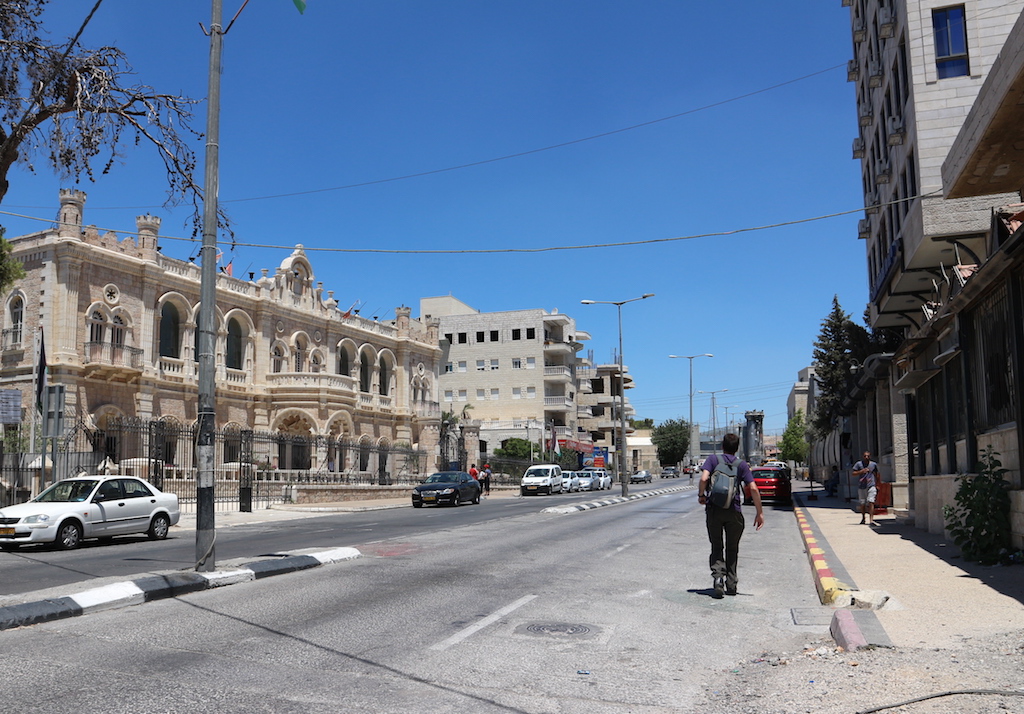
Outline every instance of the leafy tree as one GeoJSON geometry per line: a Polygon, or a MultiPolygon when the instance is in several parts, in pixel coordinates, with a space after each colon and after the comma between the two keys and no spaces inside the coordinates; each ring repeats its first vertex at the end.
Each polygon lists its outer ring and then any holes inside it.
{"type": "Polygon", "coordinates": [[[674,420],[670,419],[653,428],[651,436],[652,443],[657,447],[659,462],[663,464],[675,464],[680,462],[685,458],[689,446],[690,432],[690,425],[688,421],[683,419],[674,420]]]}
{"type": "Polygon", "coordinates": [[[42,15],[48,0],[0,0],[0,193],[0,204],[9,189],[8,172],[18,163],[34,174],[37,160],[48,165],[60,178],[95,180],[93,161],[102,156],[101,175],[112,169],[124,144],[151,144],[165,165],[168,183],[168,204],[190,199],[196,209],[195,222],[198,227],[201,216],[202,191],[193,178],[197,160],[187,141],[202,135],[191,128],[192,108],[198,101],[178,95],[161,93],[146,85],[129,83],[132,71],[124,54],[114,46],[88,50],[77,46],[77,38],[55,43],[43,38],[42,15]]]}
{"type": "Polygon", "coordinates": [[[794,461],[798,463],[804,463],[807,458],[809,447],[806,437],[806,427],[803,411],[799,408],[788,422],[782,437],[780,455],[783,461],[794,461]]]}
{"type": "Polygon", "coordinates": [[[651,418],[644,419],[630,419],[631,426],[635,429],[650,429],[654,427],[654,420],[651,418]]]}
{"type": "Polygon", "coordinates": [[[538,447],[532,442],[525,439],[513,437],[506,440],[501,447],[494,450],[494,455],[505,458],[511,458],[530,459],[532,454],[539,453],[538,447]]]}
{"type": "Polygon", "coordinates": [[[10,243],[5,240],[4,235],[4,229],[0,226],[0,295],[6,294],[13,284],[25,276],[25,272],[22,263],[11,259],[12,249],[10,243]]]}

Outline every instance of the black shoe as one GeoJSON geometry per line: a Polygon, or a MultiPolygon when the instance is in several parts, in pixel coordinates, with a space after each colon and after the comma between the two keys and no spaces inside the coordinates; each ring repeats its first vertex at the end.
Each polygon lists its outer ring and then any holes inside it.
{"type": "Polygon", "coordinates": [[[720,577],[716,577],[714,580],[714,593],[713,597],[716,599],[722,599],[724,596],[724,578],[720,577]]]}
{"type": "Polygon", "coordinates": [[[737,590],[735,587],[731,587],[726,589],[725,594],[731,596],[736,596],[737,594],[737,590]]]}

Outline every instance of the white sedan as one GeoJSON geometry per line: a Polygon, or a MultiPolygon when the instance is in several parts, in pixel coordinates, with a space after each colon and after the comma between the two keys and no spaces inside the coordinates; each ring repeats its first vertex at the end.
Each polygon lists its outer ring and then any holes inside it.
{"type": "Polygon", "coordinates": [[[84,476],[63,480],[54,484],[28,502],[0,509],[0,546],[7,548],[29,543],[52,542],[60,549],[67,550],[78,547],[84,538],[107,538],[117,535],[147,533],[151,539],[166,539],[170,527],[179,521],[180,513],[177,495],[163,492],[142,479],[118,476],[84,476]]]}
{"type": "Polygon", "coordinates": [[[562,492],[578,492],[580,489],[580,481],[575,471],[562,471],[562,492]]]}

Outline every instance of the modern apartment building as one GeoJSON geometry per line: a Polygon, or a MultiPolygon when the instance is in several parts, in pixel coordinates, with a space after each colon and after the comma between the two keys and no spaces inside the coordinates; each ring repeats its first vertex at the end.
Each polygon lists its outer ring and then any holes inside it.
{"type": "MultiPolygon", "coordinates": [[[[301,245],[296,247],[275,269],[239,278],[220,273],[216,281],[216,430],[240,432],[250,430],[278,435],[281,449],[274,468],[349,473],[391,471],[384,459],[388,448],[398,443],[436,457],[440,419],[437,386],[440,356],[437,326],[411,319],[411,308],[398,307],[394,322],[384,323],[341,312],[332,292],[319,283],[301,245]],[[292,436],[322,444],[342,442],[357,445],[354,450],[291,448],[292,436]]],[[[44,338],[50,383],[65,386],[68,419],[91,433],[102,433],[111,419],[132,419],[188,428],[197,420],[198,366],[196,349],[201,267],[162,255],[158,241],[160,218],[148,215],[137,218],[137,235],[102,234],[83,222],[86,194],[73,190],[60,192],[59,222],[52,228],[10,239],[13,256],[27,272],[3,298],[0,386],[9,396],[19,390],[23,414],[34,412],[33,386],[39,340],[44,338]]],[[[187,454],[165,452],[162,458],[179,463],[187,454]]]]}
{"type": "MultiPolygon", "coordinates": [[[[989,442],[997,446],[1019,486],[1020,438],[1014,423],[1022,416],[1014,385],[1021,383],[1012,318],[1020,303],[1016,284],[982,279],[1010,265],[1004,246],[1014,229],[1004,218],[1014,212],[1005,208],[1020,201],[1020,184],[995,179],[1011,172],[1012,161],[1000,161],[996,143],[972,156],[950,156],[954,143],[963,143],[965,130],[973,140],[983,124],[967,122],[977,114],[976,102],[994,67],[1007,64],[999,54],[1018,52],[1023,0],[969,0],[957,3],[937,0],[841,0],[850,10],[854,57],[848,65],[848,78],[855,83],[859,135],[853,139],[853,157],[859,159],[866,207],[857,232],[865,242],[871,325],[898,331],[904,342],[894,353],[873,355],[860,365],[847,401],[848,417],[844,438],[835,438],[836,450],[825,458],[847,469],[841,444],[855,454],[866,448],[876,454],[886,480],[893,481],[893,506],[917,510],[920,525],[941,507],[940,491],[948,503],[953,475],[975,468],[979,449],[989,442]],[[943,164],[951,161],[962,167],[957,181],[943,183],[943,164]],[[929,507],[919,496],[932,493],[929,507]],[[927,488],[938,478],[944,485],[927,488]]],[[[1006,140],[1008,146],[1019,143],[1021,119],[1018,111],[1006,140]]],[[[1015,87],[1011,103],[1020,100],[1020,86],[1015,87]]],[[[942,528],[940,516],[928,528],[942,528]]]]}
{"type": "Polygon", "coordinates": [[[577,328],[575,320],[562,312],[530,309],[484,313],[451,296],[421,298],[420,311],[422,320],[438,321],[443,353],[439,390],[442,411],[464,415],[480,425],[480,452],[489,454],[508,438],[520,438],[550,445],[554,436],[561,447],[589,453],[592,448],[589,431],[579,413],[579,384],[584,372],[578,354],[591,335],[577,328]]]}

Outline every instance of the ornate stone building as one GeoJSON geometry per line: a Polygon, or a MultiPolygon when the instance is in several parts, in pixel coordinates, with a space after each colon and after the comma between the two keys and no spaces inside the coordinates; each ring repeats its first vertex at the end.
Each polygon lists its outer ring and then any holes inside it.
{"type": "MultiPolygon", "coordinates": [[[[395,444],[425,451],[431,469],[437,450],[440,411],[437,396],[439,349],[437,322],[413,320],[410,308],[398,307],[395,321],[381,322],[342,312],[331,292],[315,279],[312,265],[300,244],[277,268],[243,280],[220,272],[216,286],[216,421],[218,431],[251,430],[287,435],[335,438],[367,448],[333,453],[281,453],[281,467],[345,472],[385,470],[366,460],[365,453],[384,453],[395,444]]],[[[24,414],[30,414],[37,336],[44,335],[50,382],[66,386],[66,413],[92,429],[103,430],[109,419],[123,417],[190,425],[196,420],[198,371],[196,344],[200,289],[200,266],[162,255],[158,241],[160,218],[148,215],[137,217],[137,236],[120,237],[82,224],[86,194],[66,189],[60,193],[60,219],[54,228],[10,239],[14,258],[22,262],[27,276],[3,297],[3,332],[0,389],[21,390],[24,414]]]]}

